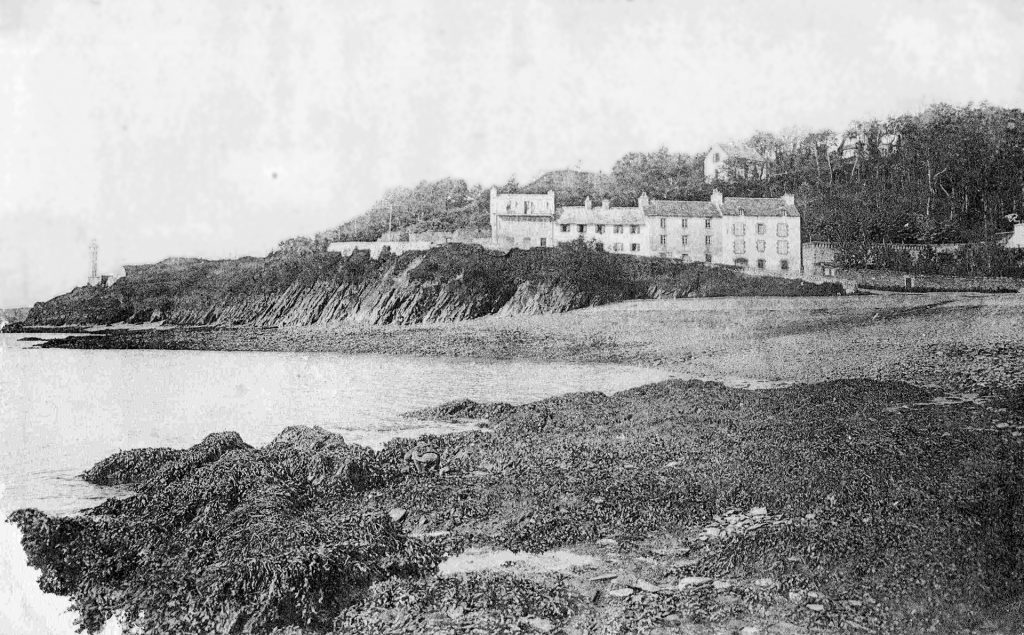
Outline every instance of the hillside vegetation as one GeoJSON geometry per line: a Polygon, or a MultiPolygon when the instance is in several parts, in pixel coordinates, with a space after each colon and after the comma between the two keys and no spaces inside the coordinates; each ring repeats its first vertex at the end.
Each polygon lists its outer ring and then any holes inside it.
{"type": "MultiPolygon", "coordinates": [[[[703,154],[671,153],[666,147],[652,152],[630,152],[617,161],[609,174],[564,170],[549,172],[522,186],[513,178],[498,189],[508,192],[543,193],[553,189],[559,205],[579,205],[585,196],[611,198],[616,205],[634,205],[642,191],[657,199],[706,200],[715,186],[727,196],[775,197],[794,192],[803,215],[803,239],[837,242],[883,242],[927,243],[976,241],[1011,228],[1010,216],[1024,214],[1024,112],[984,104],[958,107],[938,103],[920,113],[853,122],[842,131],[789,128],[785,133],[758,132],[742,142],[768,158],[768,180],[704,183],[703,154]]],[[[444,179],[389,191],[363,215],[316,236],[321,245],[334,240],[376,240],[390,225],[398,232],[488,227],[488,188],[456,179],[444,179]]]]}
{"type": "Polygon", "coordinates": [[[83,287],[33,307],[26,321],[28,327],[162,321],[177,325],[256,326],[320,325],[344,322],[375,324],[404,324],[459,321],[497,313],[510,314],[551,313],[636,298],[738,295],[833,295],[842,291],[837,285],[811,285],[798,280],[745,276],[736,269],[609,254],[575,243],[548,249],[497,253],[475,245],[455,244],[373,260],[364,250],[347,257],[333,252],[279,252],[269,257],[219,261],[178,259],[128,269],[128,275],[109,287],[83,287]]]}

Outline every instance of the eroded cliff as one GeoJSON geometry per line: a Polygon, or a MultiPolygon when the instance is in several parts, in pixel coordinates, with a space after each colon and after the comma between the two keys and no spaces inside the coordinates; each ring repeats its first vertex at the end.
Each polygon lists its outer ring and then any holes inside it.
{"type": "Polygon", "coordinates": [[[349,321],[377,325],[460,321],[497,313],[506,315],[552,313],[630,299],[722,295],[831,295],[842,291],[832,286],[811,285],[795,280],[747,277],[731,268],[708,268],[701,264],[613,255],[578,245],[564,245],[551,249],[495,253],[474,245],[455,244],[373,260],[363,251],[346,257],[336,253],[286,254],[221,261],[170,259],[155,264],[126,267],[127,275],[109,287],[83,287],[33,307],[25,323],[29,326],[97,325],[159,321],[179,325],[279,327],[325,325],[349,321]]]}

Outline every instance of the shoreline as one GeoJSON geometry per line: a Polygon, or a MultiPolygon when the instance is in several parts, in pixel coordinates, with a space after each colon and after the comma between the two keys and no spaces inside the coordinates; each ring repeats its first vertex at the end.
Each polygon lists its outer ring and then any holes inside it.
{"type": "Polygon", "coordinates": [[[109,619],[105,593],[125,594],[123,608],[140,609],[150,625],[209,628],[212,622],[190,622],[218,605],[193,595],[153,605],[171,580],[146,578],[147,567],[156,565],[202,584],[255,584],[260,593],[234,596],[236,619],[262,633],[281,618],[261,610],[270,591],[270,605],[305,606],[311,599],[267,584],[243,565],[257,550],[275,579],[291,570],[290,557],[348,581],[337,588],[314,570],[302,577],[339,595],[316,603],[317,632],[380,631],[405,623],[420,629],[498,628],[503,623],[527,631],[612,632],[614,624],[666,629],[698,623],[720,633],[751,626],[794,633],[868,629],[887,633],[923,629],[932,618],[969,629],[983,618],[1011,626],[1014,613],[999,608],[1013,588],[1006,570],[947,566],[981,557],[1008,499],[994,499],[983,508],[963,506],[973,494],[956,483],[1005,477],[1024,487],[1013,461],[1022,461],[1023,418],[971,402],[934,401],[937,393],[901,383],[851,380],[755,392],[699,381],[669,380],[613,394],[572,393],[518,406],[456,402],[410,414],[444,420],[487,419],[487,430],[425,436],[441,457],[440,470],[419,475],[401,459],[416,439],[394,439],[377,452],[344,443],[340,435],[293,425],[263,448],[252,448],[234,433],[217,434],[186,450],[128,450],[103,460],[88,473],[90,480],[127,485],[144,496],[106,502],[77,520],[17,512],[31,561],[69,591],[90,625],[109,619]],[[902,577],[921,574],[936,583],[908,593],[902,577]],[[74,565],[65,571],[46,555],[60,545],[74,565]],[[839,576],[871,563],[889,574],[839,576]],[[879,561],[873,550],[899,544],[897,555],[879,561]],[[337,534],[361,550],[333,552],[337,534]],[[995,590],[979,595],[974,575],[982,575],[995,590]],[[142,562],[117,554],[136,554],[143,545],[151,553],[142,562]],[[883,501],[900,501],[900,507],[881,511],[883,501]],[[182,553],[193,535],[207,536],[182,553]],[[927,607],[914,616],[903,611],[909,606],[927,607]],[[368,573],[354,573],[351,557],[368,573]],[[236,543],[239,530],[253,537],[236,543]]]}

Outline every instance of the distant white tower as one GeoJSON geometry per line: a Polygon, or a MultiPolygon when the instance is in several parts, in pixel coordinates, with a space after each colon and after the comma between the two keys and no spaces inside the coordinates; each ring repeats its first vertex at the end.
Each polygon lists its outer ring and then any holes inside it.
{"type": "Polygon", "coordinates": [[[94,239],[89,242],[90,262],[90,270],[88,280],[88,284],[91,286],[97,286],[100,282],[100,278],[98,274],[98,242],[94,239]]]}

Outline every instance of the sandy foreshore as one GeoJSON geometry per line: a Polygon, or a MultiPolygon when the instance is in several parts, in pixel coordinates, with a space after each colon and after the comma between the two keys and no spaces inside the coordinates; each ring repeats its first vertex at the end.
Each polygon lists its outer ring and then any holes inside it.
{"type": "Polygon", "coordinates": [[[1024,386],[1023,374],[1015,371],[1024,359],[1024,295],[938,294],[888,294],[817,298],[724,298],[632,301],[560,314],[509,318],[489,317],[465,322],[402,327],[370,327],[355,325],[343,328],[217,329],[199,328],[105,332],[102,336],[48,342],[44,346],[83,348],[130,348],[361,353],[627,364],[664,367],[682,375],[710,379],[744,379],[803,383],[842,378],[895,379],[965,391],[1005,390],[1024,386]]]}

